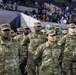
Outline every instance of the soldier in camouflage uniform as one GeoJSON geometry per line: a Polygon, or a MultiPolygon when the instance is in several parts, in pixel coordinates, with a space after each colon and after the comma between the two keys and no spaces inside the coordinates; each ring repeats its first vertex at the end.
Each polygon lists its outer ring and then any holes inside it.
{"type": "Polygon", "coordinates": [[[28,57],[27,55],[28,58],[27,63],[27,67],[28,75],[35,75],[36,71],[35,73],[36,67],[34,66],[39,64],[35,64],[35,62],[33,60],[34,54],[36,50],[36,49],[38,46],[46,41],[46,39],[45,35],[44,35],[40,32],[40,28],[41,28],[40,22],[35,22],[34,25],[35,32],[31,33],[28,35],[26,35],[28,36],[24,38],[22,42],[22,43],[25,47],[29,41],[28,52],[28,57]]]}
{"type": "Polygon", "coordinates": [[[65,35],[69,32],[67,30],[62,30],[61,39],[62,37],[63,36],[65,35]]]}
{"type": "Polygon", "coordinates": [[[20,75],[19,66],[19,60],[20,50],[22,50],[21,45],[15,40],[11,38],[10,33],[10,25],[8,24],[2,24],[0,28],[1,30],[0,44],[0,75],[20,75]]]}
{"type": "Polygon", "coordinates": [[[58,41],[59,41],[61,33],[59,27],[59,25],[57,24],[53,24],[53,25],[52,29],[56,31],[57,42],[58,41]]]}
{"type": "Polygon", "coordinates": [[[21,28],[17,28],[17,35],[19,35],[23,34],[23,29],[21,28]]]}
{"type": "Polygon", "coordinates": [[[60,39],[58,43],[58,45],[62,46],[61,47],[61,59],[64,59],[62,61],[62,65],[63,75],[76,75],[76,41],[75,28],[75,24],[72,23],[68,25],[68,34],[67,34],[60,39]]]}
{"type": "Polygon", "coordinates": [[[19,41],[20,42],[21,37],[23,34],[23,29],[21,28],[17,28],[17,35],[13,38],[19,41]]]}
{"type": "Polygon", "coordinates": [[[60,71],[59,60],[59,56],[61,51],[60,50],[57,45],[57,43],[55,43],[56,39],[56,34],[54,30],[52,30],[48,31],[47,35],[48,33],[47,37],[48,41],[47,42],[43,44],[38,47],[36,53],[35,51],[35,55],[34,59],[38,64],[38,59],[42,58],[41,59],[40,62],[41,60],[41,65],[39,71],[40,69],[39,74],[40,75],[60,75],[60,71]]]}
{"type": "Polygon", "coordinates": [[[10,34],[12,38],[14,38],[16,34],[13,29],[12,31],[11,29],[11,34],[10,34]]]}
{"type": "MultiPolygon", "coordinates": [[[[27,53],[28,49],[28,42],[26,45],[22,45],[23,48],[21,60],[20,68],[22,75],[27,75],[27,73],[25,69],[27,62],[27,55],[28,51],[27,53]]],[[[23,33],[25,34],[22,34],[18,37],[20,38],[19,41],[20,43],[24,37],[26,37],[27,34],[28,36],[30,29],[29,31],[29,27],[25,25],[24,27],[23,25],[23,33]]]]}
{"type": "Polygon", "coordinates": [[[47,32],[45,29],[42,29],[41,31],[45,36],[47,32]]]}

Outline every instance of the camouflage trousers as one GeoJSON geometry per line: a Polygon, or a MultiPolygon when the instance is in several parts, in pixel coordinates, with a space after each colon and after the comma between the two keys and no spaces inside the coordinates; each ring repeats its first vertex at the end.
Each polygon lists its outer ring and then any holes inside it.
{"type": "Polygon", "coordinates": [[[59,71],[55,72],[54,72],[51,70],[47,69],[46,71],[41,71],[40,70],[39,75],[61,75],[61,73],[59,71]]]}
{"type": "Polygon", "coordinates": [[[32,60],[28,60],[27,63],[27,65],[26,69],[28,73],[28,75],[36,75],[36,65],[34,61],[32,60]]]}
{"type": "Polygon", "coordinates": [[[68,60],[67,62],[63,62],[62,66],[63,68],[63,75],[76,75],[76,62],[70,62],[72,61],[69,62],[68,60]]]}

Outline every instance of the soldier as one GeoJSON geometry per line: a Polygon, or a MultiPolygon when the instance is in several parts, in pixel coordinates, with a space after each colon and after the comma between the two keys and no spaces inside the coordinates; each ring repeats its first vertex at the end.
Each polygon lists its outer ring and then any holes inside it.
{"type": "Polygon", "coordinates": [[[17,28],[17,35],[13,38],[19,41],[20,42],[21,37],[23,34],[23,29],[21,28],[17,28]]]}
{"type": "Polygon", "coordinates": [[[65,35],[69,32],[67,30],[62,30],[61,39],[62,37],[63,36],[65,35]]]}
{"type": "Polygon", "coordinates": [[[26,25],[22,27],[24,28],[23,29],[24,35],[28,35],[30,32],[30,30],[28,26],[26,25]]]}
{"type": "Polygon", "coordinates": [[[1,30],[0,44],[0,75],[20,75],[19,66],[19,59],[20,51],[22,50],[21,46],[17,41],[12,38],[11,39],[10,33],[10,29],[11,31],[10,26],[9,24],[2,24],[0,28],[1,30]]]}
{"type": "Polygon", "coordinates": [[[59,34],[59,25],[57,24],[53,24],[53,25],[52,29],[56,31],[56,34],[59,34]]]}
{"type": "Polygon", "coordinates": [[[40,69],[39,74],[40,75],[60,75],[60,71],[59,60],[59,56],[61,51],[60,50],[57,45],[58,44],[54,42],[56,42],[56,34],[54,30],[52,30],[48,31],[47,35],[48,33],[47,37],[48,41],[47,42],[43,44],[38,47],[36,53],[35,51],[35,55],[34,59],[38,64],[38,59],[42,58],[41,59],[40,62],[41,60],[41,65],[39,71],[40,69]]]}
{"type": "Polygon", "coordinates": [[[53,24],[53,25],[52,29],[56,31],[57,42],[58,41],[59,41],[61,33],[60,28],[59,30],[59,25],[57,24],[53,24]]]}
{"type": "Polygon", "coordinates": [[[25,46],[25,44],[26,46],[29,41],[28,52],[28,57],[27,55],[28,58],[27,63],[27,67],[28,75],[35,75],[36,74],[35,69],[36,71],[35,65],[36,65],[34,61],[33,60],[34,54],[36,50],[36,49],[38,46],[46,41],[46,37],[40,32],[41,26],[40,22],[35,22],[34,25],[35,32],[29,34],[23,39],[22,44],[23,45],[25,46]]]}
{"type": "MultiPolygon", "coordinates": [[[[28,52],[27,54],[28,48],[28,43],[25,45],[23,45],[23,48],[21,60],[22,60],[20,66],[20,68],[22,75],[27,75],[27,73],[25,69],[27,62],[27,56],[28,52]]],[[[26,38],[26,34],[27,36],[30,32],[29,27],[27,26],[23,26],[23,32],[25,33],[20,35],[18,40],[19,40],[20,43],[25,36],[26,38]]]]}
{"type": "Polygon", "coordinates": [[[22,28],[17,28],[17,33],[18,35],[23,34],[23,32],[22,28]]]}
{"type": "Polygon", "coordinates": [[[14,30],[11,30],[11,34],[10,34],[13,39],[16,35],[16,32],[15,34],[14,30]]]}
{"type": "Polygon", "coordinates": [[[42,29],[41,31],[45,36],[47,32],[45,29],[42,29]]]}
{"type": "Polygon", "coordinates": [[[59,46],[60,44],[61,49],[61,53],[62,65],[63,75],[76,75],[76,41],[75,28],[75,24],[72,23],[68,25],[68,34],[67,34],[60,39],[58,43],[59,46]]]}

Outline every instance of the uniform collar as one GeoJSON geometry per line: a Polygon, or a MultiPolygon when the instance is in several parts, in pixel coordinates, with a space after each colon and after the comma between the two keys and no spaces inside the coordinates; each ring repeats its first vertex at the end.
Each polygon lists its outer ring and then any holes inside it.
{"type": "Polygon", "coordinates": [[[46,46],[49,47],[50,46],[48,42],[46,42],[46,46]]]}
{"type": "Polygon", "coordinates": [[[0,43],[1,45],[5,45],[5,43],[1,38],[0,36],[0,43]]]}
{"type": "Polygon", "coordinates": [[[9,42],[9,45],[11,41],[12,42],[13,41],[12,37],[10,41],[7,41],[4,42],[0,36],[0,43],[1,45],[5,45],[9,42]]]}

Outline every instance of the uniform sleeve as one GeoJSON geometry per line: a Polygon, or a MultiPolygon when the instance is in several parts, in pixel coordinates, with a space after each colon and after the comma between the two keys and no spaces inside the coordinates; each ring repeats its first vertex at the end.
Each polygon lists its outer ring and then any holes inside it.
{"type": "Polygon", "coordinates": [[[59,40],[58,45],[61,46],[64,44],[65,44],[66,37],[64,36],[59,40]]]}
{"type": "Polygon", "coordinates": [[[64,36],[59,40],[58,45],[61,51],[59,57],[59,62],[62,62],[64,52],[64,48],[66,39],[66,36],[64,36]]]}
{"type": "Polygon", "coordinates": [[[25,46],[26,45],[30,42],[30,40],[28,36],[26,36],[22,39],[21,44],[21,45],[25,46]]]}
{"type": "Polygon", "coordinates": [[[19,47],[18,50],[19,57],[20,59],[23,55],[23,48],[21,44],[19,42],[18,47],[19,47]]]}
{"type": "Polygon", "coordinates": [[[39,46],[36,51],[34,56],[34,60],[36,60],[36,61],[40,58],[41,58],[43,50],[42,46],[39,46]]]}

